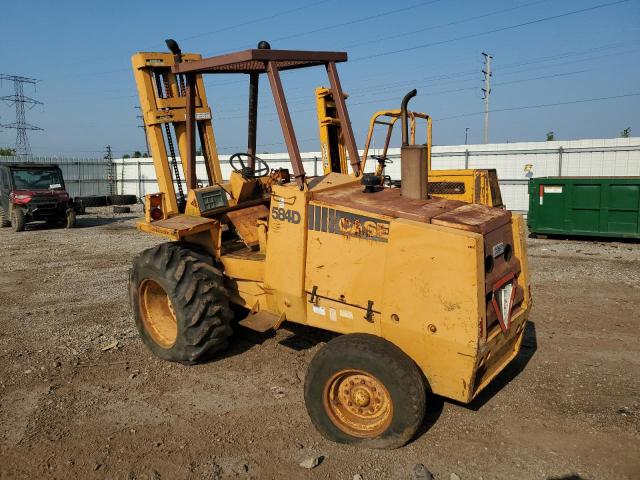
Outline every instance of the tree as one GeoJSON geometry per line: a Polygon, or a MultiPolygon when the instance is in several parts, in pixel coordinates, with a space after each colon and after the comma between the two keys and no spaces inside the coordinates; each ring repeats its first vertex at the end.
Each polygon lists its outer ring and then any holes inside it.
{"type": "Polygon", "coordinates": [[[628,138],[631,136],[631,132],[630,127],[626,127],[628,128],[623,129],[620,135],[620,137],[624,138],[628,138]]]}
{"type": "Polygon", "coordinates": [[[546,133],[546,141],[553,141],[555,137],[553,131],[550,131],[546,133]]]}
{"type": "Polygon", "coordinates": [[[139,151],[135,151],[133,154],[133,158],[140,158],[142,157],[142,153],[139,151]]]}
{"type": "Polygon", "coordinates": [[[132,157],[128,154],[124,154],[123,157],[123,159],[128,159],[132,157]]]}
{"type": "Polygon", "coordinates": [[[7,148],[0,148],[0,156],[15,156],[15,149],[6,147],[7,148]]]}

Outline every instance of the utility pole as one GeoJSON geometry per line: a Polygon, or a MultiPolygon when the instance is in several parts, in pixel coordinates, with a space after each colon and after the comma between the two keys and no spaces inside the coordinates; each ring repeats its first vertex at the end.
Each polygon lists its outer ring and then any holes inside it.
{"type": "Polygon", "coordinates": [[[42,102],[29,97],[25,96],[23,92],[23,86],[25,83],[35,85],[38,80],[33,78],[13,75],[0,74],[0,80],[5,80],[12,81],[14,85],[14,94],[0,97],[0,99],[15,106],[16,116],[16,122],[2,125],[3,127],[17,130],[16,136],[15,151],[16,156],[25,158],[29,158],[32,153],[27,134],[27,130],[42,130],[42,128],[26,123],[25,104],[30,104],[30,108],[36,105],[42,105],[42,102]]]}
{"type": "Polygon", "coordinates": [[[113,160],[112,149],[110,145],[105,146],[106,152],[104,158],[106,165],[106,174],[109,186],[109,194],[114,196],[115,192],[115,172],[113,160]]]}
{"type": "MultiPolygon", "coordinates": [[[[142,120],[142,124],[137,126],[139,127],[137,128],[143,128],[144,135],[146,147],[146,156],[149,157],[149,147],[147,135],[146,126],[142,115],[137,115],[136,118],[138,118],[142,120]]],[[[139,109],[142,114],[141,108],[140,106],[135,106],[136,109],[139,109]]]]}
{"type": "Polygon", "coordinates": [[[468,135],[469,127],[465,127],[465,145],[469,144],[468,143],[468,135]]]}
{"type": "Polygon", "coordinates": [[[484,67],[482,71],[484,75],[484,88],[482,89],[484,96],[483,95],[484,103],[484,142],[485,144],[489,143],[489,99],[491,92],[490,82],[492,74],[491,69],[491,61],[493,56],[484,52],[482,52],[484,59],[484,67]]]}

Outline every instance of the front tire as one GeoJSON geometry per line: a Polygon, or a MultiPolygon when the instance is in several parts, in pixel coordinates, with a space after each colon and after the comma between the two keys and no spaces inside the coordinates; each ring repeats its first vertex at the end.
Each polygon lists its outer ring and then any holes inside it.
{"type": "Polygon", "coordinates": [[[0,207],[0,227],[3,228],[11,226],[11,222],[6,213],[4,209],[5,208],[0,207]]]}
{"type": "Polygon", "coordinates": [[[214,267],[212,257],[179,243],[166,243],[144,251],[136,257],[130,273],[129,292],[137,328],[144,343],[156,356],[165,360],[187,364],[193,364],[203,361],[224,350],[232,333],[230,322],[233,317],[223,283],[223,274],[214,267]]]}
{"type": "Polygon", "coordinates": [[[426,406],[426,388],[422,377],[415,363],[395,345],[381,338],[366,334],[351,334],[338,337],[330,341],[317,353],[310,363],[305,382],[305,401],[308,413],[314,425],[325,438],[337,442],[370,448],[391,449],[403,446],[414,436],[423,422],[426,406]]]}
{"type": "Polygon", "coordinates": [[[15,232],[21,232],[25,230],[25,223],[26,223],[24,211],[20,207],[15,207],[12,209],[11,220],[11,226],[15,232]]]}

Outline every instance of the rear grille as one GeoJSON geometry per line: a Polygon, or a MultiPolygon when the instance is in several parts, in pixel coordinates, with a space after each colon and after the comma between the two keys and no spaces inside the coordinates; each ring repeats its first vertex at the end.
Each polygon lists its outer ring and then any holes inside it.
{"type": "Polygon", "coordinates": [[[465,194],[465,184],[462,182],[448,182],[445,181],[441,182],[428,182],[428,193],[433,194],[465,194]]]}

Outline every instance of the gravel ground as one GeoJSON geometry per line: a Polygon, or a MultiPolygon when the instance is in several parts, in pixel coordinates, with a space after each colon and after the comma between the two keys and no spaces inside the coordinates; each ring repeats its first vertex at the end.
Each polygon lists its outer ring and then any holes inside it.
{"type": "Polygon", "coordinates": [[[134,222],[140,212],[137,206],[133,214],[112,215],[108,208],[94,209],[79,218],[76,230],[33,228],[20,234],[0,229],[0,478],[118,478],[125,479],[274,478],[409,479],[416,464],[424,464],[438,479],[530,479],[640,479],[640,243],[557,239],[529,239],[534,308],[521,355],[470,407],[433,398],[423,433],[406,447],[393,451],[359,450],[325,441],[313,428],[304,409],[302,387],[306,366],[327,335],[288,324],[276,333],[262,335],[238,329],[230,352],[219,360],[190,368],[157,360],[141,345],[134,327],[126,293],[127,272],[134,254],[162,240],[135,231],[134,222]],[[299,466],[301,460],[321,456],[325,458],[311,471],[299,466]]]}

